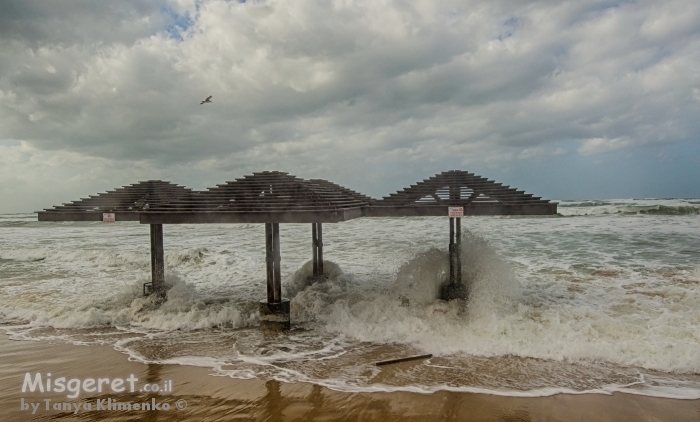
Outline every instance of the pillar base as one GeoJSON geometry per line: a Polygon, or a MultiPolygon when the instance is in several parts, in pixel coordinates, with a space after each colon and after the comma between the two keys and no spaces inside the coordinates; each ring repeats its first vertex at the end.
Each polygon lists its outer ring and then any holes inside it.
{"type": "Polygon", "coordinates": [[[260,328],[264,330],[275,331],[285,331],[291,329],[290,316],[290,299],[283,298],[281,302],[277,303],[270,303],[266,301],[261,301],[259,304],[259,312],[260,328]]]}
{"type": "Polygon", "coordinates": [[[447,301],[455,299],[462,299],[467,300],[469,296],[468,288],[465,284],[461,283],[446,283],[441,286],[440,298],[447,301]]]}

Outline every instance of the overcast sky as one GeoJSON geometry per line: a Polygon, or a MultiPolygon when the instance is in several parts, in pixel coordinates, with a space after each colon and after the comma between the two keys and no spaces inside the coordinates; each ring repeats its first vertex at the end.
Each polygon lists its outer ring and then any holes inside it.
{"type": "Polygon", "coordinates": [[[444,170],[465,169],[550,199],[657,197],[700,197],[700,3],[696,0],[637,1],[411,0],[320,0],[238,1],[203,0],[55,1],[3,0],[0,4],[0,212],[30,212],[145,179],[165,179],[200,190],[260,170],[281,170],[306,178],[324,178],[378,198],[444,170]],[[198,103],[213,94],[213,104],[198,103]]]}

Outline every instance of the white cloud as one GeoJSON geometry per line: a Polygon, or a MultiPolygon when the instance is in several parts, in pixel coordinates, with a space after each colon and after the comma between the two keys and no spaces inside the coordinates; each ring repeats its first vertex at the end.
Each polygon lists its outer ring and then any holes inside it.
{"type": "Polygon", "coordinates": [[[613,139],[599,138],[594,138],[592,139],[588,139],[582,142],[581,146],[578,148],[578,152],[583,155],[599,154],[602,153],[615,151],[627,148],[634,143],[630,138],[617,138],[613,139]]]}

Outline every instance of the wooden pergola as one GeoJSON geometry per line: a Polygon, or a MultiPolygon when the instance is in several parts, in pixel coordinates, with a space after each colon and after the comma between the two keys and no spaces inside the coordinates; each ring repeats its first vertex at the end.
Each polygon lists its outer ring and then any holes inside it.
{"type": "Polygon", "coordinates": [[[458,298],[468,299],[469,290],[462,280],[461,245],[461,216],[532,215],[557,215],[557,204],[518,190],[465,171],[454,170],[441,173],[377,200],[372,200],[363,215],[370,217],[449,216],[449,283],[442,288],[441,297],[446,300],[458,298]]]}
{"type": "Polygon", "coordinates": [[[153,205],[167,203],[175,198],[191,194],[192,190],[166,181],[156,180],[151,180],[140,182],[88,197],[38,212],[38,221],[103,221],[104,213],[114,214],[115,221],[139,221],[141,212],[148,210],[153,205]]]}
{"type": "MultiPolygon", "coordinates": [[[[38,212],[38,221],[76,221],[80,222],[99,221],[139,221],[141,213],[158,204],[165,204],[179,197],[191,194],[192,190],[166,181],[156,180],[149,180],[126,186],[68,203],[38,212]]],[[[163,292],[165,274],[164,269],[163,235],[162,224],[150,224],[150,231],[152,282],[144,286],[144,295],[149,287],[155,287],[159,294],[163,292]]]]}
{"type": "Polygon", "coordinates": [[[260,304],[261,324],[272,329],[286,329],[290,328],[289,313],[289,301],[281,296],[280,223],[312,223],[312,256],[314,276],[323,276],[323,253],[322,224],[339,222],[361,217],[363,208],[368,205],[370,198],[325,180],[306,180],[281,172],[273,171],[252,174],[201,192],[195,192],[152,207],[141,214],[140,223],[153,225],[172,224],[239,223],[265,223],[267,293],[267,301],[260,304]]]}
{"type": "Polygon", "coordinates": [[[254,223],[265,223],[267,300],[260,304],[261,326],[275,329],[290,329],[290,301],[281,297],[280,223],[311,223],[313,276],[323,276],[323,223],[335,223],[363,217],[449,216],[449,233],[450,279],[441,292],[443,299],[467,298],[468,290],[461,277],[461,217],[481,215],[556,215],[557,204],[464,171],[444,172],[378,200],[325,180],[318,179],[306,180],[279,171],[266,171],[249,175],[203,191],[195,191],[168,182],[156,180],[142,182],[38,212],[38,221],[136,221],[150,225],[152,281],[144,286],[144,293],[165,294],[163,224],[254,223]]]}

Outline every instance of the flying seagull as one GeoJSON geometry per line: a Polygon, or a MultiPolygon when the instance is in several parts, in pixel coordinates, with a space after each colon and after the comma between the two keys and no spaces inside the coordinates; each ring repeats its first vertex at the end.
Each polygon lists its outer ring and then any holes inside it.
{"type": "Polygon", "coordinates": [[[212,103],[211,99],[212,97],[211,95],[209,96],[204,100],[200,102],[200,105],[207,103],[212,103]]]}

